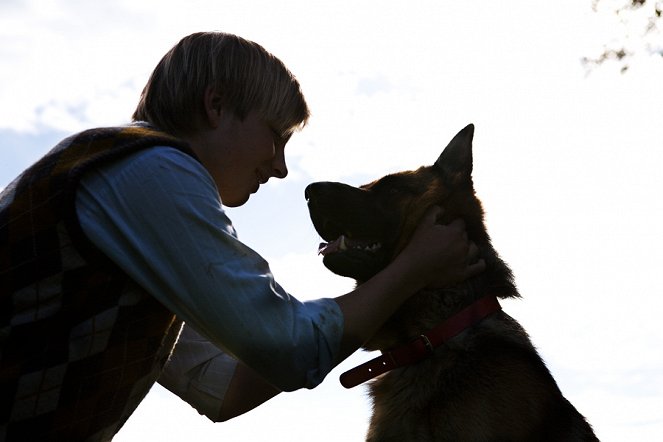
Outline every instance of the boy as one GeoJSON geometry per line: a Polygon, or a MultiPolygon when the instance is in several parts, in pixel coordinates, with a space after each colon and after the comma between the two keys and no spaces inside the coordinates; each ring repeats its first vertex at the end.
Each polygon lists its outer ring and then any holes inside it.
{"type": "Polygon", "coordinates": [[[157,65],[142,94],[131,126],[92,129],[67,138],[10,184],[0,196],[0,310],[2,316],[0,340],[0,440],[110,440],[157,380],[214,421],[227,419],[255,407],[281,391],[316,387],[330,370],[364,343],[407,297],[427,285],[447,285],[482,271],[483,261],[475,262],[477,249],[467,241],[462,220],[446,226],[435,224],[440,209],[429,211],[408,246],[389,267],[352,292],[333,299],[299,302],[275,282],[264,259],[240,242],[222,206],[240,206],[270,178],[287,176],[284,148],[292,133],[305,125],[310,113],[296,79],[279,60],[256,44],[231,34],[195,33],[177,43],[157,65]]]}

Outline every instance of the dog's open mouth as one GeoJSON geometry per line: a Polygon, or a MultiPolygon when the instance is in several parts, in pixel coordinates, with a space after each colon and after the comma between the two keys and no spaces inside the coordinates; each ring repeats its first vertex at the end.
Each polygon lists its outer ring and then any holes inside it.
{"type": "Polygon", "coordinates": [[[335,253],[344,252],[351,250],[364,251],[362,252],[374,253],[381,249],[382,245],[379,241],[350,239],[344,235],[340,235],[337,239],[328,243],[322,242],[319,246],[318,253],[325,256],[335,253]]]}
{"type": "Polygon", "coordinates": [[[379,271],[384,265],[384,255],[385,249],[380,241],[375,240],[357,239],[349,237],[347,234],[341,234],[338,238],[328,243],[324,242],[320,244],[318,251],[319,254],[323,255],[323,262],[330,270],[339,275],[353,278],[359,281],[365,281],[379,271]]]}

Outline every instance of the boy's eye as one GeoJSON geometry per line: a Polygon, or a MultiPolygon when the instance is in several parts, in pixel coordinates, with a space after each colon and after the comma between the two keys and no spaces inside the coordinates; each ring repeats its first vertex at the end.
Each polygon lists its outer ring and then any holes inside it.
{"type": "Polygon", "coordinates": [[[270,125],[269,124],[269,128],[272,133],[272,134],[275,139],[280,139],[281,137],[280,133],[274,126],[270,125]]]}
{"type": "Polygon", "coordinates": [[[286,134],[285,136],[280,132],[271,126],[270,128],[272,132],[275,143],[279,145],[285,145],[288,141],[290,137],[290,133],[286,134]]]}

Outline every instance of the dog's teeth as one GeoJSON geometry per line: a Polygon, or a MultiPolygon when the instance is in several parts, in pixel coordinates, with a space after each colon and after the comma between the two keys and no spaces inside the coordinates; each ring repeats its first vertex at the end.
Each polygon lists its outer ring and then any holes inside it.
{"type": "Polygon", "coordinates": [[[362,246],[356,247],[358,248],[365,251],[370,252],[374,252],[381,248],[381,244],[379,243],[373,243],[373,244],[362,246]]]}
{"type": "Polygon", "coordinates": [[[339,246],[339,250],[344,251],[348,250],[347,249],[347,247],[345,243],[345,236],[341,234],[339,246]]]}

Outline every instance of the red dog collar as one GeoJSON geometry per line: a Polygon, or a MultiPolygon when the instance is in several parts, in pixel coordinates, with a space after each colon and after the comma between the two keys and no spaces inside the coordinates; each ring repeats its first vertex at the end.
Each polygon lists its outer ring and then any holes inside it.
{"type": "Polygon", "coordinates": [[[407,344],[395,348],[385,352],[380,356],[354,368],[340,375],[340,383],[346,388],[351,388],[396,368],[414,364],[431,355],[435,349],[467,328],[479,322],[491,314],[502,309],[496,297],[492,296],[487,296],[478,300],[441,324],[407,344]]]}

